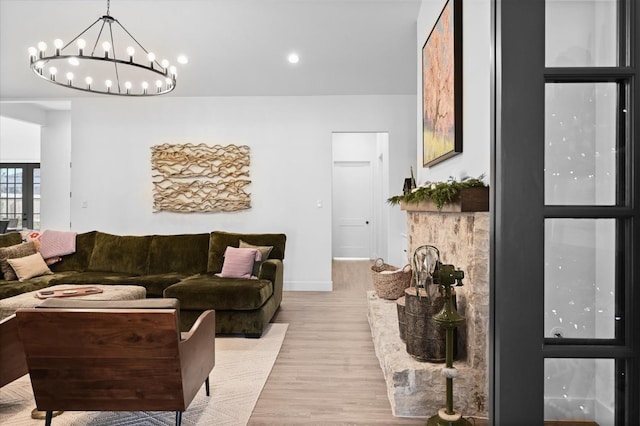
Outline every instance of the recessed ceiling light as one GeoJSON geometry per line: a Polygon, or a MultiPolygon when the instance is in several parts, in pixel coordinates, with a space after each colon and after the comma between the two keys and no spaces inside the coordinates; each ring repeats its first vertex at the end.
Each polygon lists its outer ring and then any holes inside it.
{"type": "Polygon", "coordinates": [[[297,64],[300,60],[298,54],[294,53],[290,53],[287,58],[288,62],[292,64],[297,64]]]}
{"type": "Polygon", "coordinates": [[[178,63],[182,64],[183,65],[188,63],[188,59],[187,56],[183,55],[179,55],[177,59],[178,63]]]}

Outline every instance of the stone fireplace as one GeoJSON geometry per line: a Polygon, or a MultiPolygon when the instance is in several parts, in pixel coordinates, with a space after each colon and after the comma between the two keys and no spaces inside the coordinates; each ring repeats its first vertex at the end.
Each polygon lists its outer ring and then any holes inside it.
{"type": "MultiPolygon", "coordinates": [[[[408,229],[408,252],[410,260],[417,246],[432,245],[439,249],[442,263],[453,265],[463,270],[465,274],[462,287],[455,287],[457,295],[457,309],[466,319],[466,324],[457,329],[457,356],[453,362],[459,373],[454,382],[454,408],[465,416],[487,417],[488,373],[488,349],[487,342],[489,311],[489,213],[485,211],[476,212],[456,211],[455,207],[440,211],[434,208],[417,204],[402,207],[407,211],[408,229]]],[[[373,291],[368,296],[369,311],[368,315],[377,356],[384,373],[393,414],[397,416],[422,416],[429,417],[445,406],[445,378],[440,374],[444,363],[419,362],[406,352],[406,346],[399,336],[396,302],[378,298],[373,291]]]]}

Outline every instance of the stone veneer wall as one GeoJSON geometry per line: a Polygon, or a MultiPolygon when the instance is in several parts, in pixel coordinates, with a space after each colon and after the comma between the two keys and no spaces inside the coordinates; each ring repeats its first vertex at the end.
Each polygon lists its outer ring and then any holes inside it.
{"type": "Polygon", "coordinates": [[[478,369],[485,373],[482,382],[488,387],[486,372],[488,355],[487,348],[487,338],[489,315],[489,280],[490,220],[488,212],[465,213],[407,212],[409,229],[408,246],[411,257],[417,247],[427,244],[435,246],[439,249],[442,263],[452,264],[466,272],[462,287],[455,287],[457,296],[458,312],[466,318],[466,324],[458,329],[459,341],[459,351],[471,368],[478,369]]]}
{"type": "MultiPolygon", "coordinates": [[[[459,377],[454,380],[454,407],[465,416],[485,416],[488,391],[488,362],[487,339],[489,312],[489,212],[444,212],[408,211],[408,251],[411,260],[415,248],[424,245],[433,245],[439,249],[442,263],[452,264],[465,272],[464,286],[456,287],[458,311],[467,319],[465,325],[458,328],[458,356],[453,365],[459,369],[459,377]]],[[[401,416],[431,416],[444,405],[444,379],[439,373],[444,364],[435,364],[415,361],[407,352],[398,335],[397,318],[395,303],[379,299],[373,295],[369,296],[369,317],[375,348],[387,381],[388,393],[394,415],[401,416]]]]}

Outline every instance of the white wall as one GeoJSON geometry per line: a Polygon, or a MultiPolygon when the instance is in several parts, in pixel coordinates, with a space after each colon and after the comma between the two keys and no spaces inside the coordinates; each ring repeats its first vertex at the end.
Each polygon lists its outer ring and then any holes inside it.
{"type": "MultiPolygon", "coordinates": [[[[331,132],[349,132],[388,131],[389,135],[390,185],[400,191],[410,163],[415,156],[415,96],[328,96],[309,97],[147,98],[143,99],[93,98],[72,100],[71,141],[71,229],[81,232],[95,229],[120,234],[162,234],[204,232],[219,230],[243,232],[284,232],[288,236],[285,263],[285,287],[290,290],[327,290],[331,288],[331,132]],[[152,213],[152,185],[149,147],[163,143],[247,144],[251,149],[252,209],[231,213],[152,213]],[[317,200],[322,200],[324,208],[317,208],[317,200]]],[[[404,212],[384,205],[389,211],[389,254],[401,253],[400,236],[406,226],[404,212]]],[[[69,166],[60,160],[57,171],[63,176],[69,166]]]]}
{"type": "Polygon", "coordinates": [[[490,176],[490,124],[491,120],[490,107],[491,34],[490,0],[463,0],[463,153],[428,168],[423,168],[422,127],[422,48],[447,0],[423,0],[417,22],[417,59],[416,86],[417,100],[416,115],[417,119],[416,126],[417,150],[416,155],[418,186],[426,181],[445,181],[451,176],[458,179],[465,176],[476,177],[485,174],[484,182],[488,184],[490,176]]]}
{"type": "Polygon", "coordinates": [[[36,163],[40,162],[40,139],[41,129],[39,125],[3,116],[0,116],[0,162],[9,163],[36,163]]]}
{"type": "Polygon", "coordinates": [[[67,111],[53,111],[46,113],[45,124],[42,128],[42,142],[40,146],[41,156],[41,229],[69,230],[70,226],[70,193],[71,189],[70,174],[71,148],[71,113],[67,111]]]}

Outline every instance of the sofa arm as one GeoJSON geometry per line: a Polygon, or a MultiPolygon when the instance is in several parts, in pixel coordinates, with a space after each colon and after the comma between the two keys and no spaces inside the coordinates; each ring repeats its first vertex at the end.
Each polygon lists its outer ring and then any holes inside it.
{"type": "Polygon", "coordinates": [[[279,304],[282,299],[283,285],[283,264],[282,260],[276,259],[268,259],[262,263],[258,275],[258,279],[266,279],[272,282],[274,294],[279,304]]]}
{"type": "Polygon", "coordinates": [[[268,259],[262,263],[258,275],[258,279],[266,279],[272,281],[275,285],[277,280],[282,284],[283,274],[283,265],[281,260],[275,259],[268,259]]]}

